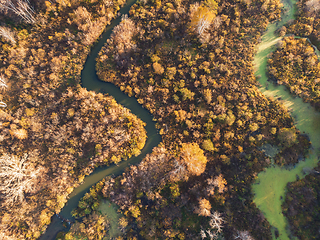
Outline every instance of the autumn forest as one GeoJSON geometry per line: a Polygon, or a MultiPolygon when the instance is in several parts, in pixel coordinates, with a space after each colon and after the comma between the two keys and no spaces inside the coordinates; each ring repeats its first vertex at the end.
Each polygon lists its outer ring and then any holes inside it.
{"type": "MultiPolygon", "coordinates": [[[[284,5],[278,0],[137,0],[126,14],[120,15],[119,10],[127,3],[123,0],[0,0],[0,239],[38,239],[45,233],[53,219],[67,203],[70,195],[90,174],[100,167],[113,166],[140,154],[148,139],[146,124],[127,108],[115,100],[111,94],[87,90],[82,84],[81,73],[93,47],[112,20],[121,18],[96,58],[95,72],[101,81],[112,83],[128,96],[137,99],[138,103],[151,114],[161,142],[138,163],[124,169],[120,175],[109,175],[94,183],[72,212],[73,219],[63,219],[64,230],[52,235],[51,239],[254,239],[273,239],[277,237],[277,231],[253,201],[254,195],[252,188],[260,172],[275,165],[289,170],[308,155],[311,144],[308,135],[298,130],[288,108],[278,99],[262,95],[255,71],[253,59],[267,25],[280,19],[284,5]],[[114,206],[116,219],[110,217],[105,209],[106,205],[114,206]],[[277,149],[275,154],[266,153],[269,146],[277,149]]],[[[283,85],[293,95],[312,105],[318,111],[320,107],[320,63],[315,51],[320,44],[320,2],[316,0],[298,0],[295,19],[277,30],[280,40],[272,53],[268,55],[267,72],[270,84],[283,85]]],[[[319,191],[320,176],[318,168],[308,170],[307,177],[288,184],[282,210],[287,219],[289,232],[300,239],[319,239],[320,198],[319,191]]]]}

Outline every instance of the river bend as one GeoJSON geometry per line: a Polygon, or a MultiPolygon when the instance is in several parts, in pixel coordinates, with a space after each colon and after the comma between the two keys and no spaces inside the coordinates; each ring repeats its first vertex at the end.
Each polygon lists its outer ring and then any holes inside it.
{"type": "MultiPolygon", "coordinates": [[[[320,113],[315,110],[309,103],[304,103],[301,98],[292,96],[285,87],[268,83],[268,78],[266,73],[268,54],[275,50],[275,46],[282,38],[275,35],[275,31],[285,25],[289,20],[294,19],[295,7],[295,0],[283,0],[284,8],[281,21],[269,25],[266,32],[262,35],[262,41],[258,46],[258,51],[255,57],[254,61],[256,69],[256,73],[262,86],[259,90],[266,96],[276,99],[281,98],[281,102],[290,110],[291,115],[294,119],[295,125],[301,132],[307,134],[312,144],[311,149],[306,159],[295,165],[293,169],[289,170],[278,166],[272,166],[266,169],[266,171],[259,173],[255,184],[251,185],[255,194],[254,201],[257,206],[263,213],[271,225],[279,231],[279,239],[284,240],[289,239],[290,234],[287,230],[287,221],[282,212],[281,206],[285,197],[285,191],[287,183],[295,181],[297,176],[301,178],[305,176],[303,173],[303,168],[313,168],[317,165],[320,152],[320,113]]],[[[273,230],[273,235],[275,240],[275,235],[273,230]]]]}
{"type": "MultiPolygon", "coordinates": [[[[131,112],[147,124],[145,127],[147,134],[147,139],[144,147],[141,151],[140,155],[136,157],[133,157],[126,161],[123,161],[117,165],[112,165],[109,167],[104,167],[96,169],[95,171],[84,179],[84,182],[71,193],[68,201],[59,214],[61,218],[62,218],[74,221],[71,215],[72,210],[77,207],[79,201],[90,188],[107,176],[110,175],[116,176],[122,174],[128,166],[140,163],[143,158],[149,153],[151,153],[153,148],[161,142],[161,137],[158,133],[158,131],[155,127],[155,122],[152,121],[153,117],[149,112],[140,105],[134,97],[129,97],[113,84],[101,81],[96,74],[95,66],[97,57],[99,52],[111,34],[114,27],[120,23],[121,19],[121,15],[129,13],[130,7],[134,4],[136,0],[129,0],[124,7],[121,8],[119,17],[112,21],[110,25],[106,27],[105,31],[97,43],[93,47],[87,59],[81,74],[82,87],[95,92],[107,94],[115,98],[118,103],[131,110],[131,112]]],[[[52,217],[52,221],[43,235],[38,240],[54,240],[58,232],[66,229],[62,224],[60,220],[56,215],[52,217]]]]}
{"type": "MultiPolygon", "coordinates": [[[[258,51],[254,58],[254,62],[256,69],[256,73],[262,86],[260,90],[266,97],[281,98],[283,104],[290,110],[295,122],[295,126],[302,132],[308,134],[312,144],[312,148],[306,160],[300,162],[291,170],[286,169],[276,166],[272,166],[259,174],[257,180],[252,186],[253,191],[255,195],[254,200],[257,206],[263,213],[272,226],[278,229],[281,240],[289,239],[289,234],[286,229],[288,224],[281,210],[282,199],[285,197],[285,189],[288,182],[295,181],[297,176],[304,177],[302,169],[308,167],[314,168],[317,164],[320,151],[320,113],[308,104],[303,102],[300,98],[292,96],[283,86],[268,84],[268,78],[266,73],[267,59],[267,55],[274,50],[276,43],[282,38],[275,35],[275,31],[289,21],[294,18],[294,0],[283,0],[284,8],[284,13],[280,22],[270,24],[262,37],[262,41],[258,46],[258,51]]],[[[81,75],[82,79],[82,86],[86,88],[97,92],[109,94],[115,98],[117,102],[130,109],[132,113],[147,123],[146,128],[148,138],[145,146],[138,157],[134,157],[127,161],[123,161],[117,166],[113,165],[109,167],[96,169],[92,174],[86,177],[83,183],[71,193],[69,200],[60,213],[61,217],[68,219],[72,219],[71,213],[72,209],[76,208],[79,201],[89,189],[93,185],[108,175],[118,175],[122,173],[126,167],[132,164],[137,164],[143,159],[146,154],[151,152],[153,147],[157,146],[160,142],[161,138],[156,129],[150,113],[139,104],[135,98],[130,98],[117,87],[111,83],[102,82],[98,79],[95,69],[95,60],[101,48],[109,37],[114,27],[122,20],[120,16],[109,25],[99,41],[93,48],[88,57],[81,75]]],[[[56,234],[60,231],[66,229],[62,226],[61,221],[58,217],[54,216],[51,223],[44,234],[39,238],[44,240],[51,239],[55,239],[56,234]]],[[[120,14],[127,14],[131,6],[134,4],[135,0],[131,0],[120,10],[120,14]]]]}

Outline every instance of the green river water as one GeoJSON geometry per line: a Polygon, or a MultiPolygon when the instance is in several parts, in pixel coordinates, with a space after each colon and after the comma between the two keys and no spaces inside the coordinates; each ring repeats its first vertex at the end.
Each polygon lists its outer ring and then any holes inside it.
{"type": "MultiPolygon", "coordinates": [[[[284,10],[281,21],[269,25],[267,30],[263,36],[262,41],[258,46],[258,51],[255,57],[254,61],[256,68],[256,73],[262,86],[260,89],[262,93],[268,97],[276,98],[280,97],[283,104],[290,110],[295,122],[295,126],[302,132],[308,134],[312,144],[312,149],[306,159],[298,163],[293,169],[289,170],[276,166],[272,166],[259,174],[256,181],[252,186],[253,191],[255,195],[254,201],[257,206],[263,213],[272,226],[278,229],[280,237],[278,239],[284,240],[289,239],[289,234],[287,230],[287,222],[282,213],[281,206],[282,202],[281,198],[285,197],[285,188],[288,182],[296,181],[297,176],[304,177],[303,170],[306,167],[313,168],[317,165],[320,148],[320,113],[308,104],[303,102],[300,98],[294,97],[282,86],[278,86],[268,83],[266,73],[267,55],[273,51],[277,42],[281,39],[274,34],[275,30],[281,27],[289,20],[294,18],[294,2],[290,0],[284,0],[284,10]]],[[[66,219],[72,220],[71,212],[77,205],[79,201],[91,186],[95,184],[106,176],[111,175],[120,175],[128,165],[139,163],[147,153],[151,152],[153,147],[157,146],[160,142],[161,138],[156,129],[150,113],[143,108],[134,98],[130,98],[112,84],[103,82],[98,79],[95,70],[95,59],[102,46],[110,36],[113,27],[120,22],[120,16],[109,25],[98,43],[94,46],[87,60],[82,73],[82,86],[90,90],[103,93],[107,93],[115,98],[117,102],[128,108],[148,125],[146,127],[148,137],[146,145],[139,156],[123,162],[118,165],[95,170],[91,175],[87,176],[82,184],[71,193],[70,198],[66,205],[59,214],[66,219]]],[[[44,240],[53,239],[59,231],[66,230],[62,225],[61,221],[58,217],[54,216],[51,223],[44,234],[39,238],[44,240]]],[[[112,206],[105,210],[105,214],[109,215],[116,220],[116,212],[114,207],[106,202],[105,201],[104,206],[112,206]]],[[[131,0],[127,5],[121,9],[120,13],[125,15],[136,0],[131,0]]],[[[111,227],[115,226],[113,222],[111,227]]]]}
{"type": "MultiPolygon", "coordinates": [[[[97,169],[83,180],[85,181],[71,193],[68,201],[59,214],[64,218],[69,220],[74,221],[71,214],[72,210],[77,207],[79,201],[90,188],[105,177],[109,175],[117,176],[123,173],[124,169],[131,165],[137,164],[145,157],[147,153],[151,153],[153,148],[161,142],[161,137],[155,127],[155,122],[153,122],[153,116],[137,102],[136,98],[129,97],[125,94],[117,87],[111,83],[101,81],[96,74],[95,67],[96,59],[99,52],[110,35],[114,27],[121,22],[121,17],[118,17],[108,26],[97,43],[91,50],[90,54],[87,59],[81,74],[82,87],[93,91],[107,94],[114,97],[117,102],[127,108],[140,119],[146,123],[147,139],[146,143],[139,156],[131,158],[116,165],[97,169]]],[[[58,232],[68,230],[63,225],[60,219],[56,216],[54,216],[51,223],[44,234],[38,239],[43,240],[51,240],[55,239],[58,232]]],[[[134,4],[136,0],[129,0],[125,6],[120,9],[120,14],[128,14],[130,7],[134,4]]],[[[108,215],[112,219],[116,219],[116,212],[114,206],[111,206],[105,210],[104,214],[108,215]]],[[[117,232],[115,229],[116,222],[111,221],[111,231],[117,232]]],[[[109,204],[104,204],[104,206],[109,206],[109,204]]]]}
{"type": "Polygon", "coordinates": [[[263,213],[272,226],[278,229],[280,235],[278,239],[284,240],[289,239],[288,227],[286,218],[282,215],[281,205],[285,196],[286,183],[294,181],[299,177],[304,177],[303,168],[313,168],[317,165],[320,146],[320,113],[308,104],[303,102],[301,98],[293,97],[285,87],[272,84],[267,82],[266,68],[267,64],[267,55],[275,50],[277,42],[281,39],[274,34],[276,29],[281,27],[290,20],[294,18],[295,9],[294,5],[294,1],[287,0],[283,1],[284,9],[281,21],[269,25],[267,30],[263,36],[262,41],[258,46],[258,50],[254,61],[256,69],[256,75],[260,77],[259,80],[262,86],[260,90],[266,97],[281,98],[282,103],[290,110],[291,114],[295,121],[295,125],[302,133],[306,133],[309,137],[312,144],[311,150],[305,160],[298,163],[294,168],[290,170],[275,166],[270,167],[259,174],[255,184],[252,186],[255,196],[254,201],[257,206],[263,213]]]}

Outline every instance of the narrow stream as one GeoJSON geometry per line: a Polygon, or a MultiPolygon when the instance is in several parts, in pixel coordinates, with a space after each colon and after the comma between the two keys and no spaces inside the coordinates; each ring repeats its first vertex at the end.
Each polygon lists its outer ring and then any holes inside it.
{"type": "MultiPolygon", "coordinates": [[[[131,165],[137,164],[145,157],[147,153],[151,153],[152,149],[161,142],[161,137],[155,127],[155,123],[152,121],[153,117],[149,112],[140,105],[134,97],[129,97],[125,94],[117,87],[111,83],[107,83],[102,81],[97,77],[95,67],[96,59],[100,50],[112,32],[113,28],[121,22],[121,16],[111,22],[110,24],[106,29],[98,43],[93,47],[91,52],[87,59],[83,69],[81,77],[82,81],[82,86],[88,90],[107,94],[114,97],[117,102],[122,105],[131,110],[131,112],[147,124],[145,128],[147,132],[147,140],[145,146],[138,157],[133,157],[126,161],[124,161],[117,165],[111,165],[110,167],[98,168],[91,174],[84,179],[84,182],[71,193],[68,201],[59,214],[62,217],[69,220],[74,221],[71,215],[72,210],[77,207],[79,201],[90,188],[105,177],[109,175],[113,175],[116,176],[122,174],[125,168],[131,165]]],[[[48,227],[46,231],[39,239],[42,240],[51,240],[55,239],[58,232],[66,229],[61,222],[61,220],[56,216],[52,216],[52,222],[48,227]]],[[[134,4],[136,0],[129,0],[127,4],[120,10],[120,14],[128,14],[130,7],[134,4]]]]}
{"type": "MultiPolygon", "coordinates": [[[[270,223],[274,227],[279,231],[279,239],[284,240],[289,239],[288,224],[286,219],[282,213],[281,205],[285,196],[286,183],[295,181],[297,177],[301,178],[304,177],[303,170],[305,167],[314,168],[317,164],[320,151],[320,113],[315,110],[309,103],[304,103],[301,98],[292,96],[284,86],[279,86],[268,82],[266,73],[267,59],[267,55],[275,50],[275,46],[281,38],[275,35],[275,31],[289,21],[294,18],[295,8],[295,0],[283,0],[284,8],[284,13],[281,21],[269,25],[266,33],[262,36],[262,41],[258,46],[258,51],[255,57],[256,75],[260,77],[259,80],[262,86],[260,90],[266,97],[281,98],[282,103],[290,110],[291,114],[295,121],[295,125],[302,133],[306,133],[309,137],[312,144],[309,154],[305,160],[298,163],[293,169],[289,170],[276,166],[272,166],[259,174],[255,184],[252,185],[253,191],[255,195],[254,201],[257,206],[263,213],[266,218],[270,223]]],[[[275,236],[273,232],[274,240],[275,236]]]]}
{"type": "MultiPolygon", "coordinates": [[[[293,0],[284,0],[283,4],[285,10],[281,21],[276,23],[270,24],[266,32],[262,37],[262,41],[258,46],[258,51],[255,57],[256,75],[260,76],[259,81],[263,87],[260,88],[261,92],[268,97],[281,98],[282,103],[290,110],[295,121],[295,126],[302,132],[308,134],[312,144],[312,149],[309,154],[308,158],[296,165],[293,169],[289,170],[275,166],[270,167],[259,174],[256,183],[252,185],[253,191],[255,195],[254,201],[272,226],[278,229],[281,240],[289,239],[289,234],[287,230],[287,222],[282,213],[281,206],[282,202],[281,198],[285,198],[285,188],[288,182],[296,181],[297,176],[304,177],[302,170],[306,167],[314,168],[317,164],[320,151],[320,113],[308,104],[303,102],[300,98],[291,96],[284,86],[276,86],[268,82],[266,72],[267,60],[267,56],[270,52],[274,51],[276,43],[281,39],[274,34],[275,30],[281,27],[289,20],[294,18],[294,4],[293,0]]],[[[95,70],[95,59],[102,46],[110,36],[112,30],[120,21],[122,17],[118,17],[106,30],[102,37],[92,50],[90,55],[87,60],[82,73],[82,85],[89,90],[108,94],[114,97],[118,103],[123,105],[131,110],[131,112],[147,123],[146,129],[148,137],[146,144],[140,155],[123,162],[116,166],[96,169],[92,174],[85,178],[83,184],[74,190],[71,194],[69,200],[60,213],[61,217],[72,220],[71,212],[77,205],[79,201],[89,189],[93,185],[108,175],[118,175],[122,173],[127,166],[139,163],[147,153],[151,152],[153,147],[157,146],[160,142],[161,138],[156,129],[151,114],[138,103],[135,98],[130,98],[112,84],[100,81],[97,76],[95,70]]],[[[44,240],[53,239],[59,231],[66,230],[58,217],[54,216],[51,223],[44,234],[39,238],[44,240]]],[[[130,0],[126,6],[121,9],[120,13],[125,15],[136,0],[130,0]]]]}

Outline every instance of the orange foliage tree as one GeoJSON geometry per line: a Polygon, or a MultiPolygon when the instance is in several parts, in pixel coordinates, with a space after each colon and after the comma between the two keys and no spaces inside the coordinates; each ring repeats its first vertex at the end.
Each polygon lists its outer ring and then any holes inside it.
{"type": "Polygon", "coordinates": [[[181,148],[180,161],[182,163],[187,166],[188,175],[194,175],[198,176],[202,174],[205,170],[207,161],[207,159],[204,155],[204,153],[197,143],[183,143],[181,148]]]}
{"type": "Polygon", "coordinates": [[[199,5],[198,3],[191,5],[190,13],[191,21],[191,28],[201,37],[208,28],[213,21],[216,16],[217,10],[217,3],[213,0],[208,0],[203,2],[199,5]]]}
{"type": "Polygon", "coordinates": [[[203,198],[199,200],[199,207],[196,211],[199,215],[200,216],[210,216],[211,214],[211,208],[212,208],[210,203],[208,199],[203,198]]]}

